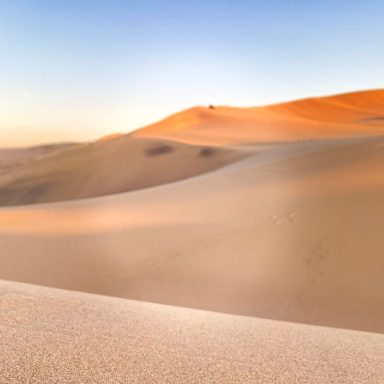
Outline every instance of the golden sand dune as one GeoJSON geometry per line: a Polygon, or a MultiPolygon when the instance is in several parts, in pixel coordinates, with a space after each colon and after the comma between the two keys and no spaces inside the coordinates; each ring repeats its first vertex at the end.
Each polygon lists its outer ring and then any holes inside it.
{"type": "Polygon", "coordinates": [[[117,139],[122,137],[123,136],[125,135],[121,133],[114,133],[103,137],[96,141],[101,142],[108,141],[117,139]]]}
{"type": "Polygon", "coordinates": [[[208,108],[200,107],[181,112],[160,122],[144,128],[134,133],[135,136],[164,138],[188,143],[217,145],[234,144],[246,144],[264,141],[287,141],[367,135],[384,134],[384,90],[377,90],[345,94],[329,97],[307,99],[265,107],[251,108],[240,108],[222,107],[208,108]]]}
{"type": "Polygon", "coordinates": [[[31,286],[3,281],[0,285],[0,381],[6,383],[171,383],[265,383],[286,384],[295,383],[382,384],[384,377],[384,366],[382,362],[384,351],[384,335],[317,327],[179,308],[31,286]]]}
{"type": "MultiPolygon", "coordinates": [[[[372,91],[363,91],[332,96],[316,98],[312,98],[270,106],[268,109],[281,113],[296,116],[310,120],[335,123],[354,124],[368,123],[384,119],[384,90],[374,90],[372,91]]],[[[356,126],[357,131],[360,127],[356,126]]]]}
{"type": "Polygon", "coordinates": [[[384,312],[382,272],[384,268],[382,229],[384,225],[384,179],[381,171],[384,167],[384,138],[371,137],[255,146],[253,155],[241,161],[204,175],[175,183],[120,195],[67,203],[4,209],[0,210],[0,248],[1,278],[149,301],[255,316],[348,328],[384,332],[384,312]]]}
{"type": "Polygon", "coordinates": [[[245,155],[235,150],[192,146],[160,140],[133,138],[129,136],[124,136],[77,146],[66,150],[25,162],[13,167],[0,168],[0,205],[18,205],[67,200],[106,195],[143,188],[174,181],[209,171],[245,155]]]}

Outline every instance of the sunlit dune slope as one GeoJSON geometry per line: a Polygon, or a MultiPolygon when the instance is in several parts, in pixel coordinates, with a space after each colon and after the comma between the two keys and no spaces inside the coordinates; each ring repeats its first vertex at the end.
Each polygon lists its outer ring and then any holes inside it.
{"type": "Polygon", "coordinates": [[[332,96],[306,99],[269,106],[268,109],[284,114],[297,116],[303,118],[315,121],[323,122],[328,122],[343,123],[347,124],[352,123],[368,123],[377,120],[384,120],[384,90],[373,90],[371,91],[363,91],[332,96]]]}
{"type": "Polygon", "coordinates": [[[149,301],[239,314],[379,332],[384,332],[383,270],[384,186],[384,137],[354,138],[254,146],[252,156],[209,173],[175,183],[113,196],[56,204],[0,209],[0,278],[149,301]]]}
{"type": "Polygon", "coordinates": [[[209,171],[244,156],[244,154],[234,150],[193,146],[153,139],[133,138],[129,136],[81,145],[43,157],[7,167],[0,168],[0,205],[17,205],[77,199],[118,193],[152,186],[186,178],[209,171]]]}
{"type": "Polygon", "coordinates": [[[375,135],[384,133],[384,90],[376,90],[351,93],[328,97],[301,100],[264,107],[248,108],[214,107],[216,108],[197,107],[179,113],[159,122],[135,132],[134,136],[165,138],[190,143],[209,144],[213,145],[228,144],[251,143],[263,141],[279,141],[343,137],[359,135],[375,135]]]}
{"type": "Polygon", "coordinates": [[[100,138],[100,139],[96,140],[99,142],[103,142],[117,139],[125,135],[121,133],[115,133],[108,135],[100,138]]]}
{"type": "Polygon", "coordinates": [[[0,380],[5,383],[108,383],[266,383],[285,384],[296,383],[381,384],[384,379],[384,366],[381,361],[384,354],[384,335],[318,327],[235,316],[78,293],[2,281],[0,285],[0,380]]]}

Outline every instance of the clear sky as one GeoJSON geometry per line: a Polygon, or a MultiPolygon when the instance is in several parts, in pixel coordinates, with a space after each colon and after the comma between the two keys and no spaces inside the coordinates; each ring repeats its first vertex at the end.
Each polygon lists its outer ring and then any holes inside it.
{"type": "Polygon", "coordinates": [[[56,141],[93,139],[114,132],[127,132],[190,106],[210,103],[243,106],[253,106],[315,95],[330,94],[361,89],[384,87],[384,2],[380,0],[188,0],[0,0],[0,147],[56,141]]]}

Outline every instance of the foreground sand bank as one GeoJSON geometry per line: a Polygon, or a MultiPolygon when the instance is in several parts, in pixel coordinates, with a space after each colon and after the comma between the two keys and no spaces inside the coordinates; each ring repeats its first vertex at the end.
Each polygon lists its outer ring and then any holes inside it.
{"type": "Polygon", "coordinates": [[[105,297],[2,281],[0,281],[0,383],[8,383],[120,383],[280,383],[285,384],[296,383],[381,384],[384,379],[384,335],[263,320],[105,297]]]}

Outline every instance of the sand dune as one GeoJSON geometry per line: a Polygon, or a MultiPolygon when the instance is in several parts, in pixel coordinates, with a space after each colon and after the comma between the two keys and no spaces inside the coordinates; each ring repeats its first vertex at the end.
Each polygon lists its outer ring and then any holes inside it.
{"type": "Polygon", "coordinates": [[[76,144],[72,143],[64,143],[62,144],[57,144],[47,145],[25,148],[10,148],[0,149],[0,173],[4,172],[4,169],[9,167],[18,166],[27,162],[32,161],[53,153],[76,146],[76,144]]]}
{"type": "Polygon", "coordinates": [[[0,150],[0,205],[19,205],[68,200],[114,194],[158,185],[198,175],[218,168],[246,156],[249,145],[264,142],[278,142],[382,134],[384,129],[384,91],[378,90],[296,101],[261,108],[231,108],[227,107],[207,108],[198,107],[177,114],[163,121],[137,131],[130,135],[113,134],[92,143],[74,146],[45,146],[22,150],[0,150]]]}
{"type": "Polygon", "coordinates": [[[371,91],[291,102],[260,108],[193,108],[129,135],[113,135],[94,142],[72,146],[0,151],[0,278],[76,291],[81,293],[0,281],[0,379],[7,383],[42,382],[106,382],[313,383],[382,383],[384,379],[383,335],[360,331],[384,333],[383,273],[384,225],[384,91],[371,91]],[[110,296],[89,295],[85,292],[110,296]]]}
{"type": "Polygon", "coordinates": [[[265,107],[247,108],[216,107],[213,109],[200,107],[181,112],[162,121],[137,131],[134,135],[140,137],[149,137],[164,138],[189,143],[211,145],[240,144],[246,144],[264,141],[288,141],[312,139],[335,138],[364,135],[373,135],[384,134],[384,90],[378,90],[345,94],[329,97],[307,99],[265,107]]]}
{"type": "Polygon", "coordinates": [[[281,113],[296,116],[310,120],[331,123],[357,124],[356,128],[358,131],[358,125],[362,123],[368,123],[371,121],[384,118],[384,90],[374,90],[370,91],[363,91],[332,96],[307,99],[291,102],[273,105],[266,108],[281,113]]]}
{"type": "Polygon", "coordinates": [[[10,168],[0,168],[0,205],[19,205],[68,200],[113,194],[157,185],[197,175],[221,166],[244,156],[241,152],[229,149],[210,149],[209,147],[193,146],[159,140],[135,138],[127,136],[112,138],[94,143],[79,145],[73,148],[29,161],[10,168]]]}
{"type": "Polygon", "coordinates": [[[121,195],[67,203],[4,209],[0,210],[0,244],[1,278],[149,301],[255,316],[348,328],[383,332],[384,303],[382,299],[383,241],[381,230],[384,225],[384,179],[380,176],[384,165],[384,138],[364,138],[255,146],[253,155],[241,161],[204,175],[175,183],[121,195]]]}
{"type": "Polygon", "coordinates": [[[384,335],[301,325],[171,307],[57,290],[0,281],[0,380],[5,383],[45,383],[56,382],[63,383],[237,383],[339,383],[380,384],[384,378],[382,359],[384,352],[384,335]]]}

